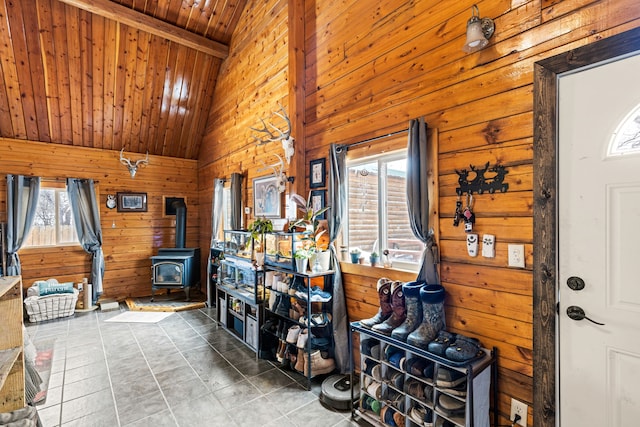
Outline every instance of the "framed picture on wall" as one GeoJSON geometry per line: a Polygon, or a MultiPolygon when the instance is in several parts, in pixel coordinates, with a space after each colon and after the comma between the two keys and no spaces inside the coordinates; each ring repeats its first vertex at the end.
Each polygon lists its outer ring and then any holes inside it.
{"type": "MultiPolygon", "coordinates": [[[[311,190],[311,205],[314,212],[318,211],[326,206],[326,201],[325,190],[311,190]]],[[[324,212],[316,218],[320,219],[326,219],[326,212],[324,212]]]]}
{"type": "Polygon", "coordinates": [[[254,217],[281,218],[281,207],[280,194],[277,188],[277,177],[273,176],[264,177],[253,179],[253,197],[254,217]]]}
{"type": "Polygon", "coordinates": [[[120,192],[116,194],[117,204],[117,212],[147,212],[147,193],[120,193],[120,192]]]}
{"type": "Polygon", "coordinates": [[[310,188],[317,188],[325,186],[325,173],[326,175],[325,157],[320,159],[312,160],[310,162],[310,188]]]}

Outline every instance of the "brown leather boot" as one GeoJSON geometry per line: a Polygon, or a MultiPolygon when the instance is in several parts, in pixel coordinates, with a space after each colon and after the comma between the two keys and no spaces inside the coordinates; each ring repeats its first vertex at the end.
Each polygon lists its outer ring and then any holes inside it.
{"type": "Polygon", "coordinates": [[[391,303],[392,313],[385,321],[379,324],[372,326],[372,330],[389,336],[393,330],[399,326],[405,321],[406,315],[405,300],[403,290],[403,282],[396,281],[391,284],[391,303]]]}
{"type": "Polygon", "coordinates": [[[369,329],[378,324],[383,322],[388,319],[392,312],[391,301],[391,287],[392,281],[387,278],[380,278],[377,283],[377,291],[378,291],[380,307],[377,313],[374,317],[360,321],[361,326],[369,329]]]}

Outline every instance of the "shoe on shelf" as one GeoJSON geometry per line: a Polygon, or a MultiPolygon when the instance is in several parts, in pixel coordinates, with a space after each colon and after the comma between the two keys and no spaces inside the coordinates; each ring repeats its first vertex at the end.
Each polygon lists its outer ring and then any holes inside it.
{"type": "Polygon", "coordinates": [[[466,402],[455,398],[450,396],[446,394],[439,394],[438,400],[437,409],[447,416],[451,417],[460,416],[464,416],[466,411],[466,402]]]}
{"type": "Polygon", "coordinates": [[[484,353],[481,348],[479,340],[461,335],[458,334],[455,341],[450,346],[446,348],[444,356],[450,360],[458,362],[466,362],[480,357],[484,355],[484,353]]]}
{"type": "Polygon", "coordinates": [[[309,376],[312,377],[323,374],[327,374],[335,370],[335,360],[332,358],[323,358],[319,349],[311,352],[308,356],[311,361],[311,371],[309,374],[308,369],[309,369],[308,364],[309,363],[305,364],[304,371],[305,376],[309,376]]]}
{"type": "Polygon", "coordinates": [[[288,330],[287,336],[286,338],[286,342],[290,344],[296,344],[298,339],[298,337],[301,331],[301,327],[298,325],[292,325],[288,330]]]}
{"type": "MultiPolygon", "coordinates": [[[[330,302],[332,297],[330,293],[324,291],[317,286],[315,286],[308,290],[309,298],[310,302],[330,302]]],[[[295,296],[300,299],[306,301],[307,299],[307,290],[303,291],[299,290],[300,291],[296,291],[295,296]]]]}
{"type": "Polygon", "coordinates": [[[468,379],[465,373],[442,367],[438,367],[436,378],[436,384],[438,387],[449,388],[455,388],[468,379]]]}
{"type": "Polygon", "coordinates": [[[429,352],[440,356],[444,356],[446,349],[456,340],[456,335],[444,330],[441,330],[435,339],[428,343],[427,348],[429,352]]]}

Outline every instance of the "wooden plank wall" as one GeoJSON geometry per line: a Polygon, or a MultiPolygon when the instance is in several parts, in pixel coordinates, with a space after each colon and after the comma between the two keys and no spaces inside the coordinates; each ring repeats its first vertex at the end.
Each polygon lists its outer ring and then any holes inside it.
{"type": "MultiPolygon", "coordinates": [[[[410,119],[424,115],[429,126],[439,130],[439,211],[441,279],[448,292],[446,303],[447,325],[451,330],[480,338],[485,346],[497,346],[499,354],[500,425],[508,425],[509,399],[513,397],[532,405],[532,252],[533,64],[539,60],[640,25],[640,6],[636,0],[488,0],[477,2],[481,15],[495,19],[496,32],[487,48],[474,54],[462,53],[466,24],[471,15],[472,1],[452,2],[387,0],[375,3],[352,0],[306,0],[305,5],[305,121],[306,161],[326,156],[332,142],[348,143],[406,128],[410,119]],[[496,259],[467,257],[464,230],[452,226],[458,176],[454,170],[488,162],[508,167],[509,192],[475,197],[476,232],[496,234],[496,259]],[[507,268],[507,243],[525,244],[526,268],[519,270],[507,268]]],[[[274,98],[285,100],[286,72],[279,69],[277,75],[267,72],[275,62],[284,64],[286,49],[278,49],[279,44],[260,43],[247,47],[253,39],[242,29],[234,46],[244,48],[224,64],[216,92],[214,106],[200,157],[203,205],[210,205],[211,179],[237,170],[252,170],[263,153],[246,143],[246,127],[255,122],[255,114],[270,109],[274,98]],[[251,68],[248,63],[262,64],[258,73],[244,74],[251,68]]],[[[371,290],[382,271],[362,266],[357,272],[345,271],[350,321],[373,315],[377,309],[371,290]]],[[[264,24],[274,16],[268,6],[254,1],[245,11],[260,34],[265,33],[264,24]]],[[[389,150],[389,141],[383,140],[362,147],[367,154],[389,150]]],[[[528,425],[534,425],[530,410],[528,425]]]]}
{"type": "MultiPolygon", "coordinates": [[[[132,179],[126,167],[120,164],[118,151],[93,149],[6,139],[0,139],[0,221],[6,222],[6,174],[19,174],[62,179],[70,177],[93,179],[97,182],[106,269],[104,280],[104,296],[120,299],[130,296],[150,295],[150,257],[156,254],[159,247],[175,247],[175,216],[164,217],[163,197],[186,197],[188,213],[186,243],[188,247],[198,245],[199,229],[199,205],[196,161],[150,155],[149,165],[138,169],[136,177],[132,179]],[[106,207],[107,194],[114,194],[118,192],[147,192],[148,212],[122,213],[106,207]]],[[[61,281],[79,282],[84,277],[90,277],[90,257],[78,246],[20,250],[23,281],[26,287],[36,280],[54,277],[61,281]]]]}
{"type": "MultiPolygon", "coordinates": [[[[198,168],[201,204],[201,245],[204,249],[209,246],[211,235],[211,204],[214,178],[229,178],[232,173],[243,173],[243,206],[252,206],[252,180],[257,177],[269,175],[271,170],[259,171],[267,164],[273,164],[277,160],[274,153],[282,156],[282,148],[279,142],[258,146],[252,138],[255,133],[249,127],[262,128],[261,119],[270,120],[279,127],[283,123],[272,116],[272,112],[278,110],[279,104],[288,110],[288,88],[287,83],[288,61],[287,0],[255,1],[248,2],[230,44],[231,55],[222,65],[217,83],[206,132],[201,147],[198,168]]],[[[245,227],[252,220],[253,214],[242,216],[245,227]]]]}

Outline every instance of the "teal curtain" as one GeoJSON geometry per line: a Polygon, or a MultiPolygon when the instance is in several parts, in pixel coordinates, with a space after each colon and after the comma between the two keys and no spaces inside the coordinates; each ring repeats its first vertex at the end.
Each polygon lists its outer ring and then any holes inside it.
{"type": "Polygon", "coordinates": [[[21,265],[19,256],[17,252],[21,248],[31,229],[37,208],[40,188],[40,177],[27,177],[20,175],[7,175],[7,228],[6,233],[7,255],[7,271],[3,273],[8,276],[21,275],[21,265]]]}
{"type": "Polygon", "coordinates": [[[331,261],[335,271],[333,285],[333,315],[335,362],[340,372],[344,374],[351,370],[350,351],[350,342],[349,323],[341,272],[338,260],[338,254],[334,242],[341,231],[347,205],[346,182],[346,147],[332,144],[330,148],[329,158],[330,164],[329,173],[329,204],[330,208],[327,212],[330,242],[331,261]]]}
{"type": "Polygon", "coordinates": [[[102,248],[102,234],[100,221],[99,208],[97,203],[93,180],[68,178],[66,183],[72,212],[74,219],[77,235],[81,245],[86,252],[92,255],[92,268],[91,272],[92,294],[92,304],[96,304],[97,300],[103,292],[103,281],[105,266],[102,248]]]}
{"type": "Polygon", "coordinates": [[[429,224],[429,197],[428,190],[429,170],[428,165],[427,126],[423,118],[411,120],[409,126],[407,157],[407,182],[406,187],[408,212],[411,227],[414,235],[426,245],[422,257],[421,266],[417,280],[423,280],[430,284],[439,284],[436,266],[437,262],[437,248],[433,234],[429,224]]]}

